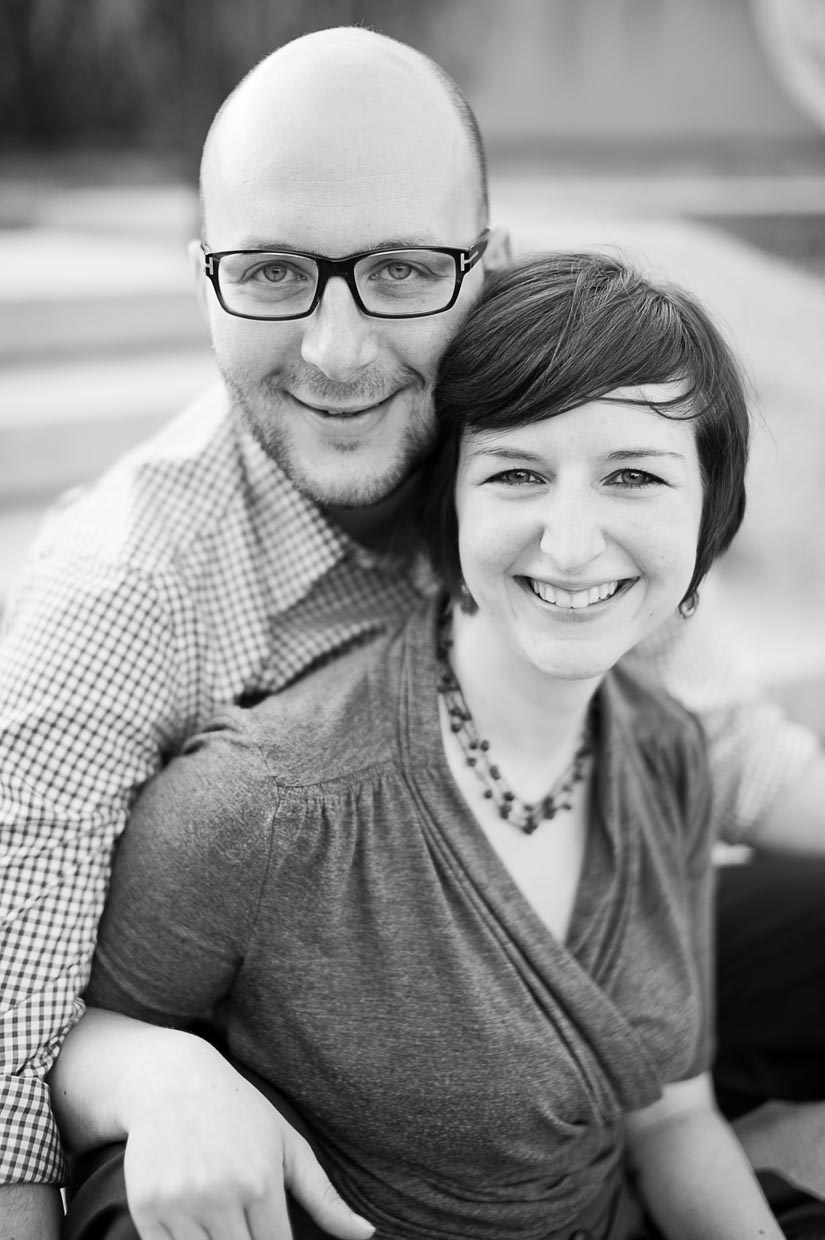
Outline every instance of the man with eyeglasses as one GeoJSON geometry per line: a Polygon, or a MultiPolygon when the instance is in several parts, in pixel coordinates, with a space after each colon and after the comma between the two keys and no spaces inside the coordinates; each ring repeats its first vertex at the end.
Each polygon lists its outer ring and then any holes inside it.
{"type": "MultiPolygon", "coordinates": [[[[437,66],[409,48],[360,29],[307,35],[266,58],[231,94],[208,132],[201,169],[202,238],[190,248],[222,383],[152,441],[121,462],[47,527],[12,610],[0,652],[0,784],[2,788],[4,1064],[0,1180],[0,1240],[57,1236],[56,1184],[65,1170],[44,1079],[68,1026],[78,1017],[113,848],[137,790],[223,702],[250,702],[284,687],[316,663],[395,622],[432,584],[416,553],[414,523],[417,471],[435,441],[432,393],[439,357],[481,289],[484,270],[508,261],[507,233],[489,226],[484,154],[474,117],[459,91],[437,66]]],[[[776,721],[768,707],[729,708],[718,683],[705,713],[716,736],[720,823],[732,834],[750,829],[754,841],[796,840],[820,849],[825,767],[810,736],[776,721]]],[[[736,1000],[747,1023],[755,1001],[738,962],[760,946],[748,921],[753,900],[740,886],[735,916],[745,938],[730,975],[742,983],[736,1000]]],[[[650,670],[665,675],[679,666],[711,685],[717,669],[689,659],[674,640],[645,656],[650,670]]],[[[804,890],[796,885],[790,955],[812,924],[804,890]]],[[[357,1234],[333,1201],[326,1217],[337,1235],[357,1234]]],[[[819,1011],[803,1004],[794,1017],[799,1027],[821,1023],[819,1011]]],[[[767,991],[757,1024],[768,1031],[775,998],[767,991]]],[[[743,1072],[743,1092],[759,1068],[743,1072]]]]}

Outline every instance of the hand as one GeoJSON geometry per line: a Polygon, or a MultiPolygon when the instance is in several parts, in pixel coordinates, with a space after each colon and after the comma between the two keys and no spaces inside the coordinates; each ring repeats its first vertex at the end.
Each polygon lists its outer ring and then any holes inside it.
{"type": "Polygon", "coordinates": [[[365,1220],[354,1214],[335,1191],[304,1138],[292,1128],[267,1100],[210,1047],[203,1042],[170,1079],[169,1066],[153,1065],[152,1078],[125,1108],[128,1134],[124,1166],[129,1209],[142,1240],[292,1240],[284,1192],[288,1188],[323,1230],[343,1240],[366,1240],[375,1229],[365,1220]]]}

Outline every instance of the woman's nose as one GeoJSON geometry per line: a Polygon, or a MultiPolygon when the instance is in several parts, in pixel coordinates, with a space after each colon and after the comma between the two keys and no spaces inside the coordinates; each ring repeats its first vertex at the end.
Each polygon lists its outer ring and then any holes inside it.
{"type": "Polygon", "coordinates": [[[579,496],[557,495],[545,505],[540,538],[540,550],[561,573],[571,574],[588,564],[606,549],[606,541],[599,506],[594,500],[579,496]]]}
{"type": "Polygon", "coordinates": [[[354,378],[366,367],[374,363],[378,355],[378,345],[375,325],[378,321],[362,314],[355,303],[345,281],[338,276],[329,280],[320,303],[314,312],[305,320],[301,350],[304,361],[315,367],[333,381],[345,382],[354,378]]]}

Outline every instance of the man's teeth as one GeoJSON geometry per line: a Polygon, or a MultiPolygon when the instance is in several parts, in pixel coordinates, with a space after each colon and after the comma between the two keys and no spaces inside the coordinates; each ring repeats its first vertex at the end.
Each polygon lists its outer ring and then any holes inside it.
{"type": "Polygon", "coordinates": [[[598,585],[585,590],[571,592],[535,579],[529,579],[530,587],[542,600],[558,607],[571,609],[582,609],[613,596],[618,589],[619,581],[615,580],[598,585]]]}

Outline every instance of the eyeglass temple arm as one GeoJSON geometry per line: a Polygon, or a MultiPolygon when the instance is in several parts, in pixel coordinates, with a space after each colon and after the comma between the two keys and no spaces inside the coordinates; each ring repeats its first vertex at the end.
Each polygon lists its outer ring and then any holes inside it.
{"type": "Polygon", "coordinates": [[[461,255],[460,265],[462,275],[476,263],[486,250],[489,240],[489,235],[490,231],[487,227],[475,243],[470,247],[466,253],[461,255]]]}

